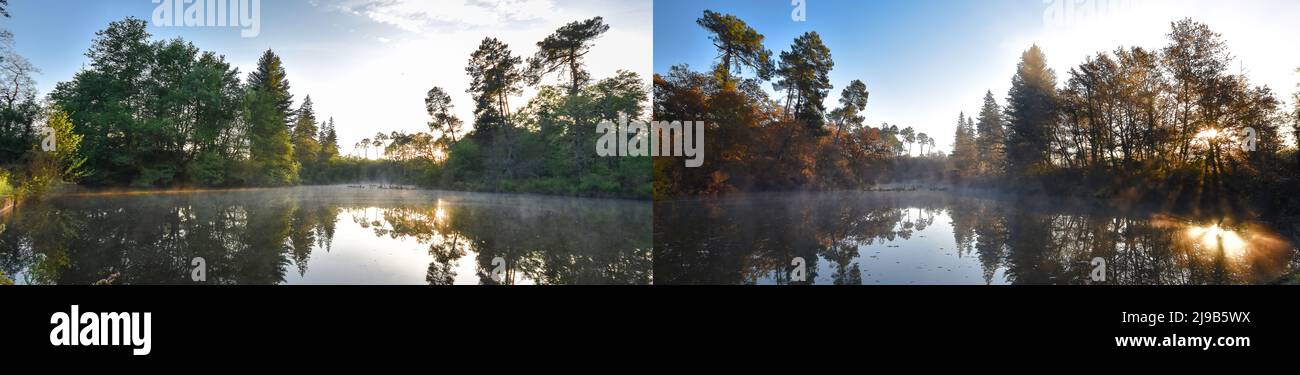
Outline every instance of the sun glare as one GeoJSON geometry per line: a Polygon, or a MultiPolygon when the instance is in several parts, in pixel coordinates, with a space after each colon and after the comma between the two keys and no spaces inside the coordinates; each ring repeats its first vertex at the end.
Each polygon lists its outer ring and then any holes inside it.
{"type": "Polygon", "coordinates": [[[1190,227],[1187,231],[1188,238],[1200,245],[1201,249],[1214,250],[1222,250],[1224,253],[1234,257],[1239,257],[1245,255],[1247,245],[1245,241],[1237,232],[1232,230],[1223,228],[1218,223],[1210,226],[1196,226],[1190,227]]]}
{"type": "Polygon", "coordinates": [[[434,217],[437,223],[444,223],[447,217],[447,213],[442,206],[443,202],[440,198],[436,203],[434,217]]]}
{"type": "Polygon", "coordinates": [[[1213,128],[1203,130],[1195,135],[1195,139],[1203,141],[1206,141],[1220,137],[1220,130],[1213,128]]]}

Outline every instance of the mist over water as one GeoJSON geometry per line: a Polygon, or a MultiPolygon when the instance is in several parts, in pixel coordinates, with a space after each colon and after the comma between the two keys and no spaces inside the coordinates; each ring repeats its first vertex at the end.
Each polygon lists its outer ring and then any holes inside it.
{"type": "Polygon", "coordinates": [[[931,191],[752,194],[716,200],[686,200],[655,203],[655,278],[659,284],[1170,284],[1269,284],[1300,268],[1300,258],[1295,242],[1264,223],[1231,217],[1198,218],[1136,208],[1103,209],[1058,200],[1011,198],[931,191]],[[806,260],[806,281],[791,280],[794,258],[806,260]],[[1106,261],[1106,281],[1094,281],[1091,277],[1096,257],[1106,261]]]}
{"type": "Polygon", "coordinates": [[[130,193],[69,195],[26,204],[6,219],[7,230],[0,234],[0,269],[20,284],[369,284],[643,284],[651,283],[651,204],[647,202],[520,195],[366,188],[339,186],[227,191],[181,191],[147,194],[130,193]],[[206,282],[191,281],[191,260],[199,256],[206,261],[206,282]]]}

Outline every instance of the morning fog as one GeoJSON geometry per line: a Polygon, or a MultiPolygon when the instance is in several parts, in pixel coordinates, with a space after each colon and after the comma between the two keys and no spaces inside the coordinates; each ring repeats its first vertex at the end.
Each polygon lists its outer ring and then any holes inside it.
{"type": "Polygon", "coordinates": [[[704,160],[704,133],[705,123],[701,121],[652,121],[648,131],[644,122],[634,120],[629,122],[626,116],[621,116],[617,124],[606,119],[597,125],[596,131],[601,134],[595,145],[597,154],[603,157],[617,156],[624,157],[653,156],[686,157],[685,166],[690,168],[702,167],[704,160]]]}

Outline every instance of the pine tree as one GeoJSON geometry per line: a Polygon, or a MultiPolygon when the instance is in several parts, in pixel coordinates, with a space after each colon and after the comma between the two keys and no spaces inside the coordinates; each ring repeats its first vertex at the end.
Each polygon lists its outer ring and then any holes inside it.
{"type": "Polygon", "coordinates": [[[775,87],[789,91],[787,106],[793,110],[796,118],[817,134],[822,134],[826,110],[823,103],[832,86],[829,79],[829,73],[834,66],[830,50],[822,41],[817,32],[807,32],[796,38],[789,51],[782,52],[780,56],[779,81],[775,83],[775,87]]]}
{"type": "Polygon", "coordinates": [[[338,142],[338,137],[336,132],[334,119],[332,117],[326,122],[322,122],[322,127],[320,131],[319,140],[321,147],[318,160],[321,166],[328,166],[330,162],[339,157],[340,153],[340,148],[338,142]]]}
{"type": "Polygon", "coordinates": [[[284,185],[297,183],[298,179],[299,165],[294,161],[292,145],[288,125],[291,117],[292,95],[288,92],[289,86],[284,68],[279,57],[269,50],[261,58],[255,71],[250,74],[248,85],[248,116],[252,173],[249,180],[258,185],[284,185]]]}
{"type": "Polygon", "coordinates": [[[454,106],[450,97],[441,87],[434,87],[428,93],[425,100],[427,113],[431,116],[428,126],[431,131],[437,132],[440,138],[446,139],[447,143],[456,143],[456,135],[464,123],[457,117],[453,114],[454,106]]]}
{"type": "Polygon", "coordinates": [[[590,75],[582,66],[582,59],[591,49],[593,41],[609,30],[609,26],[604,23],[602,17],[595,17],[584,21],[572,22],[560,28],[554,33],[537,43],[538,50],[533,58],[529,59],[528,79],[531,86],[539,83],[542,77],[548,74],[560,72],[567,72],[569,76],[569,96],[578,94],[582,86],[590,80],[590,75]]]}
{"type": "Polygon", "coordinates": [[[899,134],[902,138],[902,141],[907,144],[907,153],[910,157],[912,152],[912,147],[916,141],[916,130],[909,126],[901,130],[899,134]]]}
{"type": "Polygon", "coordinates": [[[841,121],[836,122],[836,130],[835,137],[838,137],[841,132],[844,125],[849,125],[854,128],[861,126],[865,118],[862,114],[867,106],[870,93],[863,82],[859,80],[853,80],[842,92],[840,97],[841,111],[839,115],[841,121]]]}
{"type": "Polygon", "coordinates": [[[989,90],[984,99],[984,103],[978,118],[976,141],[977,156],[979,163],[977,168],[981,175],[988,176],[996,176],[1003,173],[1005,166],[1005,136],[1002,113],[992,94],[989,90]]]}
{"type": "Polygon", "coordinates": [[[300,174],[306,181],[314,181],[316,175],[319,171],[318,161],[321,148],[320,144],[317,140],[319,130],[316,124],[316,118],[311,97],[307,96],[304,100],[296,115],[296,119],[292,134],[293,153],[295,162],[300,166],[300,174]]]}
{"type": "Polygon", "coordinates": [[[764,36],[733,15],[717,13],[709,10],[705,10],[703,16],[695,22],[711,33],[710,39],[719,51],[719,62],[715,67],[715,75],[721,82],[730,82],[736,72],[746,67],[752,69],[760,79],[765,80],[770,79],[773,71],[772,52],[763,46],[764,36]]]}
{"type": "Polygon", "coordinates": [[[1007,121],[1007,141],[1006,148],[1008,173],[1015,175],[1024,174],[1036,166],[1048,164],[1052,130],[1057,117],[1056,77],[1054,71],[1046,67],[1046,57],[1036,44],[1023,53],[1007,99],[1006,115],[1007,121]]]}
{"type": "Polygon", "coordinates": [[[273,101],[275,108],[283,118],[286,128],[292,127],[294,122],[293,96],[290,92],[291,88],[281,58],[271,50],[267,49],[259,59],[257,69],[250,74],[248,84],[251,88],[266,90],[269,94],[267,100],[273,101]]]}
{"type": "Polygon", "coordinates": [[[965,117],[964,112],[959,115],[958,123],[955,134],[952,154],[953,166],[958,176],[961,177],[969,176],[971,170],[977,165],[974,126],[970,119],[965,117]]]}
{"type": "Polygon", "coordinates": [[[513,55],[507,44],[495,38],[484,38],[476,51],[472,53],[466,71],[472,80],[468,92],[475,98],[475,135],[490,140],[496,131],[506,126],[510,115],[508,98],[522,92],[523,73],[518,67],[522,62],[521,58],[513,55]]]}

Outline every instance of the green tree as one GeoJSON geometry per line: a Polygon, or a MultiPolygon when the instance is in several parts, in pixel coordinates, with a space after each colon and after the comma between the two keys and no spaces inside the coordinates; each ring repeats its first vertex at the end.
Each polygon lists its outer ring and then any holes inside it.
{"type": "Polygon", "coordinates": [[[901,130],[898,134],[902,137],[902,141],[907,144],[907,154],[910,156],[912,152],[912,145],[916,143],[917,139],[917,135],[915,130],[910,126],[901,130]]]}
{"type": "Polygon", "coordinates": [[[792,110],[796,118],[817,134],[822,134],[826,109],[823,103],[832,86],[829,80],[829,72],[835,67],[829,49],[822,41],[819,34],[815,31],[805,33],[795,39],[789,51],[783,51],[780,55],[780,64],[778,71],[780,78],[775,84],[776,89],[788,91],[787,110],[792,110]]]}
{"type": "Polygon", "coordinates": [[[1002,112],[992,94],[989,90],[984,98],[984,102],[977,121],[976,147],[978,160],[978,170],[982,175],[989,176],[999,175],[1004,171],[1005,163],[1005,138],[1002,112]]]}
{"type": "Polygon", "coordinates": [[[50,109],[46,124],[53,132],[55,139],[55,147],[51,153],[57,165],[61,180],[65,182],[75,182],[85,175],[80,169],[86,160],[80,153],[80,148],[83,136],[75,133],[74,127],[68,114],[58,107],[50,109]]]}
{"type": "Polygon", "coordinates": [[[842,111],[840,115],[842,121],[837,122],[835,137],[838,138],[843,126],[848,125],[853,128],[862,126],[865,116],[862,115],[865,111],[870,94],[866,87],[865,83],[859,80],[853,80],[841,93],[839,101],[842,111]]]}
{"type": "Polygon", "coordinates": [[[761,80],[770,79],[773,71],[772,52],[763,46],[764,36],[733,15],[714,12],[709,10],[705,10],[703,16],[695,22],[711,33],[710,39],[719,52],[719,61],[714,70],[716,76],[720,81],[729,82],[733,76],[733,70],[739,71],[749,66],[761,80]]]}
{"type": "Polygon", "coordinates": [[[322,166],[327,167],[340,156],[337,131],[336,131],[334,118],[331,117],[328,122],[324,122],[320,131],[319,140],[321,147],[319,159],[318,163],[322,166]]]}
{"type": "Polygon", "coordinates": [[[468,91],[475,99],[475,135],[490,141],[496,131],[508,126],[510,117],[509,98],[522,92],[521,84],[524,77],[518,66],[523,62],[521,58],[513,55],[507,44],[495,38],[484,38],[477,50],[471,54],[466,71],[472,80],[468,91]]]}
{"type": "Polygon", "coordinates": [[[554,73],[562,73],[567,72],[569,76],[569,95],[576,95],[584,84],[590,80],[590,75],[582,66],[582,60],[591,49],[593,41],[598,38],[609,30],[609,26],[605,24],[602,17],[595,17],[587,20],[572,22],[560,28],[554,33],[537,43],[538,50],[533,58],[529,59],[528,79],[530,85],[537,85],[543,76],[554,73]]]}
{"type": "Polygon", "coordinates": [[[82,149],[88,173],[84,181],[93,185],[132,185],[153,186],[193,181],[218,185],[235,169],[236,161],[244,155],[245,132],[241,125],[244,93],[239,80],[239,72],[217,54],[203,51],[180,39],[150,43],[144,20],[128,18],[113,23],[98,33],[87,54],[90,62],[86,69],[77,73],[71,81],[59,83],[49,98],[69,115],[77,133],[85,136],[82,149]]]}
{"type": "Polygon", "coordinates": [[[306,177],[302,180],[314,181],[320,172],[321,167],[319,163],[321,149],[321,145],[318,139],[320,130],[317,126],[317,119],[315,114],[311,97],[307,96],[303,101],[295,116],[295,125],[291,134],[294,160],[300,167],[300,176],[306,177]]]}
{"type": "Polygon", "coordinates": [[[287,185],[297,183],[299,166],[293,159],[293,147],[287,125],[291,116],[292,95],[288,91],[289,86],[281,58],[268,49],[260,59],[256,69],[249,77],[248,110],[248,117],[252,172],[251,181],[259,185],[287,185]]]}
{"type": "Polygon", "coordinates": [[[242,121],[244,90],[238,69],[234,68],[220,56],[210,52],[203,52],[184,79],[187,95],[191,100],[190,110],[179,113],[193,113],[193,126],[180,128],[181,134],[190,134],[183,163],[188,163],[189,177],[206,184],[220,185],[231,181],[246,153],[245,134],[242,121]]]}
{"type": "Polygon", "coordinates": [[[85,174],[79,170],[85,161],[80,155],[79,150],[83,137],[74,132],[74,127],[68,115],[56,106],[49,110],[44,122],[52,132],[54,139],[52,150],[46,150],[43,144],[40,149],[34,150],[26,167],[26,175],[18,189],[18,198],[38,198],[46,194],[51,188],[64,183],[74,183],[85,174]]]}
{"type": "Polygon", "coordinates": [[[279,116],[283,118],[286,129],[291,128],[294,124],[294,117],[295,113],[293,96],[290,92],[291,88],[282,60],[273,50],[268,49],[260,57],[256,69],[249,75],[248,86],[255,90],[264,90],[267,94],[265,100],[271,101],[275,110],[279,112],[279,116]]]}
{"type": "Polygon", "coordinates": [[[965,176],[976,166],[977,160],[974,125],[972,121],[961,113],[959,117],[954,137],[952,156],[953,167],[959,178],[965,176]]]}
{"type": "Polygon", "coordinates": [[[142,167],[151,163],[155,157],[150,147],[156,147],[146,136],[145,131],[153,126],[144,121],[148,99],[147,73],[155,60],[153,45],[148,40],[151,36],[146,32],[147,22],[136,18],[127,18],[110,23],[104,30],[98,31],[86,55],[89,61],[88,68],[75,74],[72,80],[58,83],[49,97],[69,114],[78,134],[86,135],[82,145],[82,153],[87,159],[86,166],[92,173],[85,182],[94,185],[128,184],[142,176],[142,167]]]}
{"type": "Polygon", "coordinates": [[[1023,53],[1008,95],[1006,110],[1007,128],[1007,141],[1006,148],[1008,173],[1015,175],[1021,175],[1036,167],[1044,166],[1049,163],[1049,150],[1057,116],[1055,72],[1047,67],[1045,55],[1036,44],[1023,53]]]}

